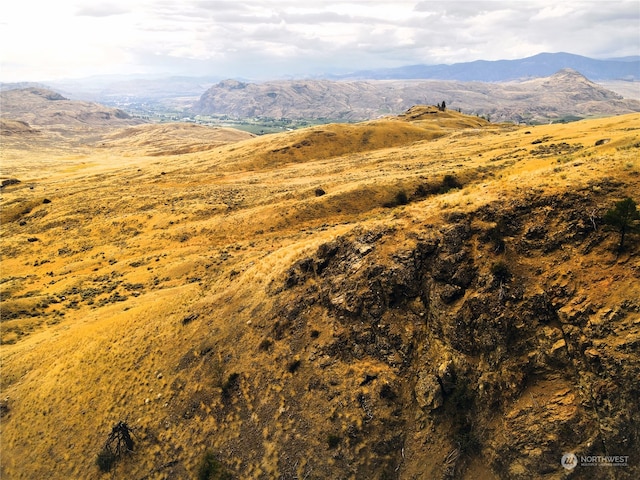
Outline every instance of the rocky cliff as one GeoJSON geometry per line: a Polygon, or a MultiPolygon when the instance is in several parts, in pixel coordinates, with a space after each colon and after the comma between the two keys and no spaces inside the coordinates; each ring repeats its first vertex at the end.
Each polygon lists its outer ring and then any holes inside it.
{"type": "Polygon", "coordinates": [[[229,80],[218,83],[205,92],[192,108],[194,114],[209,115],[227,115],[239,118],[261,117],[298,119],[363,120],[391,114],[399,114],[416,104],[438,104],[444,101],[450,108],[472,114],[488,116],[494,121],[545,122],[566,118],[596,115],[612,115],[640,110],[640,101],[628,100],[590,81],[576,71],[567,69],[548,77],[521,82],[491,83],[428,80],[400,81],[364,81],[336,82],[320,80],[266,82],[259,84],[229,80]]]}
{"type": "MultiPolygon", "coordinates": [[[[259,325],[276,346],[284,344],[292,357],[302,359],[304,367],[313,371],[310,382],[289,398],[294,421],[305,424],[304,410],[294,406],[312,404],[331,414],[328,429],[340,439],[333,462],[323,468],[335,479],[348,472],[370,478],[459,478],[469,468],[482,478],[565,478],[559,463],[564,452],[579,452],[583,455],[612,455],[632,452],[639,439],[639,407],[637,391],[640,303],[637,298],[638,264],[628,258],[611,261],[604,233],[596,229],[585,213],[599,204],[591,190],[614,192],[620,185],[605,180],[579,191],[550,196],[532,193],[521,198],[489,204],[465,215],[451,215],[443,226],[423,225],[408,232],[390,228],[357,232],[320,246],[316,253],[293,264],[278,291],[280,308],[259,325]],[[585,252],[603,259],[585,261],[585,252]],[[317,330],[331,333],[314,338],[317,330]]],[[[574,478],[613,478],[607,467],[579,473],[574,478]]],[[[616,478],[633,478],[638,468],[616,470],[616,478]]]]}

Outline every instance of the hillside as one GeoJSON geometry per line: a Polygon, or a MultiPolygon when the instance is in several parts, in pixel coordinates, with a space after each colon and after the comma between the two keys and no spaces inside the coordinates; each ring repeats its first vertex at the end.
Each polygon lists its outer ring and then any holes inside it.
{"type": "Polygon", "coordinates": [[[252,134],[231,128],[213,127],[207,127],[190,123],[162,123],[136,126],[115,132],[105,136],[99,143],[99,148],[111,150],[118,149],[123,151],[123,155],[144,156],[178,155],[193,152],[211,150],[223,145],[253,138],[252,134]]]}
{"type": "Polygon", "coordinates": [[[17,120],[13,120],[3,119],[0,118],[0,135],[4,136],[9,135],[13,136],[16,135],[24,135],[36,133],[39,131],[30,126],[27,122],[17,120]]]}
{"type": "Polygon", "coordinates": [[[94,103],[69,100],[58,93],[48,89],[31,87],[33,88],[0,91],[0,116],[4,119],[26,122],[30,125],[67,130],[76,127],[96,127],[134,125],[143,121],[133,118],[124,111],[94,103]]]}
{"type": "Polygon", "coordinates": [[[578,72],[571,70],[562,70],[551,76],[522,82],[491,83],[428,80],[418,81],[355,81],[335,82],[323,80],[274,81],[257,84],[229,80],[218,83],[205,92],[192,108],[194,114],[207,115],[228,115],[239,118],[261,117],[278,118],[322,118],[349,121],[371,119],[390,114],[399,114],[416,104],[437,104],[444,100],[449,108],[476,115],[488,116],[495,121],[538,123],[591,116],[607,116],[640,111],[640,101],[629,100],[590,81],[578,72]]]}
{"type": "Polygon", "coordinates": [[[63,143],[40,149],[11,148],[14,137],[3,135],[2,179],[18,179],[2,187],[1,358],[0,478],[72,478],[195,479],[205,459],[239,479],[562,479],[570,474],[560,465],[561,455],[629,455],[627,467],[577,466],[571,479],[638,478],[640,341],[640,234],[628,234],[626,250],[616,254],[618,235],[603,225],[604,213],[620,200],[640,192],[640,114],[532,127],[496,124],[452,111],[417,106],[399,116],[355,125],[328,125],[176,153],[180,139],[135,127],[112,135],[113,149],[85,143],[82,150],[63,143]],[[122,420],[130,426],[135,450],[115,465],[114,472],[102,474],[95,462],[113,427],[122,420]],[[140,139],[158,134],[167,152],[151,149],[140,139]]]}

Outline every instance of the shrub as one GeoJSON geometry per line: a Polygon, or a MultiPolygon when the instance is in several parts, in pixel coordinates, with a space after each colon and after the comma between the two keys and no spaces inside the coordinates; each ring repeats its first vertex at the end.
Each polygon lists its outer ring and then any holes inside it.
{"type": "Polygon", "coordinates": [[[332,449],[337,447],[341,441],[341,437],[337,435],[333,434],[329,434],[327,438],[328,448],[332,449]]]}
{"type": "Polygon", "coordinates": [[[232,476],[216,458],[214,454],[210,451],[206,451],[198,469],[198,480],[231,480],[232,476]]]}
{"type": "Polygon", "coordinates": [[[379,395],[381,399],[386,399],[384,400],[392,401],[396,399],[397,398],[397,394],[389,384],[384,384],[380,390],[379,395]]]}
{"type": "Polygon", "coordinates": [[[392,200],[384,203],[383,206],[386,208],[392,208],[401,205],[406,205],[409,203],[409,199],[405,191],[402,190],[397,192],[392,200]]]}
{"type": "Polygon", "coordinates": [[[499,261],[492,264],[491,268],[491,272],[496,280],[501,283],[509,280],[511,276],[511,273],[507,264],[503,261],[499,261]]]}
{"type": "Polygon", "coordinates": [[[407,195],[405,191],[400,191],[396,193],[395,197],[395,201],[397,205],[405,205],[409,203],[409,200],[407,195]]]}
{"type": "Polygon", "coordinates": [[[288,364],[287,370],[292,374],[296,372],[300,366],[301,365],[301,361],[298,359],[288,364]]]}
{"type": "Polygon", "coordinates": [[[414,193],[414,197],[421,198],[437,193],[438,189],[433,186],[434,185],[424,184],[419,184],[414,193]]]}
{"type": "Polygon", "coordinates": [[[110,472],[112,468],[116,461],[116,457],[113,453],[106,449],[103,449],[98,455],[96,461],[97,466],[99,467],[100,471],[105,473],[110,472]]]}
{"type": "Polygon", "coordinates": [[[442,185],[440,189],[440,193],[446,193],[453,189],[461,188],[462,185],[457,179],[454,175],[448,174],[443,177],[442,185]]]}
{"type": "Polygon", "coordinates": [[[222,397],[227,398],[230,396],[232,391],[238,386],[239,382],[240,374],[238,373],[233,373],[229,375],[229,376],[222,386],[222,397]]]}
{"type": "Polygon", "coordinates": [[[125,455],[133,451],[134,447],[134,443],[131,437],[132,431],[126,422],[120,421],[113,427],[103,448],[96,459],[96,463],[102,472],[109,472],[114,465],[119,460],[125,455]]]}
{"type": "Polygon", "coordinates": [[[620,239],[618,247],[618,251],[621,252],[624,247],[624,243],[626,234],[637,230],[636,221],[640,220],[640,214],[637,210],[635,201],[629,197],[615,204],[615,207],[607,211],[603,219],[606,224],[616,228],[620,234],[620,239]]]}

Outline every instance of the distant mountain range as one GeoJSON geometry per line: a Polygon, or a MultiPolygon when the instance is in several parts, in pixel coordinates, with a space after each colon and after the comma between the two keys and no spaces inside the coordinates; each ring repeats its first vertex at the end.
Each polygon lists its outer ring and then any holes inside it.
{"type": "Polygon", "coordinates": [[[450,108],[459,109],[463,112],[489,117],[494,121],[544,122],[598,115],[612,115],[640,110],[640,56],[599,60],[566,53],[543,53],[519,60],[479,61],[449,65],[420,65],[356,72],[349,75],[328,75],[324,78],[254,82],[242,79],[225,79],[213,77],[173,77],[135,78],[128,76],[110,76],[52,82],[47,88],[64,94],[65,101],[48,102],[33,92],[43,91],[44,85],[32,83],[0,84],[3,97],[3,114],[23,108],[23,113],[12,116],[33,125],[44,123],[62,123],[60,108],[67,105],[66,98],[94,102],[121,109],[117,111],[93,111],[94,107],[84,105],[82,114],[76,112],[65,120],[81,124],[85,122],[130,123],[131,119],[124,117],[124,111],[141,116],[156,112],[187,117],[197,115],[226,115],[237,118],[258,117],[300,119],[324,119],[332,121],[357,121],[398,114],[417,104],[435,104],[444,100],[450,108]],[[13,103],[9,90],[31,87],[30,94],[13,103]],[[33,115],[34,100],[48,107],[46,116],[33,115]]]}
{"type": "MultiPolygon", "coordinates": [[[[423,79],[494,82],[531,79],[550,76],[564,68],[574,69],[593,81],[619,80],[640,81],[640,56],[603,60],[599,60],[567,53],[542,53],[531,57],[516,60],[478,61],[448,65],[415,65],[396,68],[374,69],[338,75],[329,73],[313,79],[320,80],[398,80],[423,79]]],[[[113,75],[54,81],[46,84],[29,82],[15,83],[0,83],[0,90],[16,89],[30,87],[54,89],[70,99],[100,102],[107,105],[124,107],[135,104],[151,103],[163,108],[182,108],[212,85],[227,78],[218,73],[205,77],[153,76],[155,77],[113,75]]],[[[235,78],[240,81],[251,83],[250,79],[235,78]]]]}
{"type": "Polygon", "coordinates": [[[379,69],[360,71],[343,75],[331,75],[330,79],[366,79],[371,80],[400,79],[428,79],[470,81],[499,82],[514,80],[519,80],[549,76],[562,69],[569,68],[576,70],[592,80],[627,80],[631,81],[640,80],[640,57],[636,56],[607,60],[599,60],[567,53],[542,53],[535,56],[514,60],[487,61],[483,60],[449,65],[414,65],[395,68],[379,69]]]}
{"type": "Polygon", "coordinates": [[[238,118],[258,117],[300,119],[324,119],[336,121],[357,121],[401,113],[416,104],[434,105],[445,100],[447,107],[467,113],[490,117],[492,121],[541,122],[577,119],[595,115],[612,115],[640,111],[640,101],[629,100],[591,81],[575,70],[564,69],[551,76],[524,81],[498,83],[433,80],[345,81],[313,80],[279,81],[260,83],[246,83],[233,80],[227,80],[214,85],[193,105],[192,113],[202,115],[227,115],[238,118]]]}

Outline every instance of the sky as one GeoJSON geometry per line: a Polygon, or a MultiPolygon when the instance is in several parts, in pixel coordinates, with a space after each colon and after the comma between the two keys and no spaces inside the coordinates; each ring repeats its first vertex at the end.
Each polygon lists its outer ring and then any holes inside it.
{"type": "Polygon", "coordinates": [[[0,80],[4,82],[53,80],[115,74],[210,76],[259,80],[309,76],[420,64],[456,63],[477,60],[518,59],[544,52],[566,52],[597,58],[609,58],[640,55],[640,0],[469,0],[465,1],[293,0],[16,0],[3,3],[0,9],[0,80]]]}

